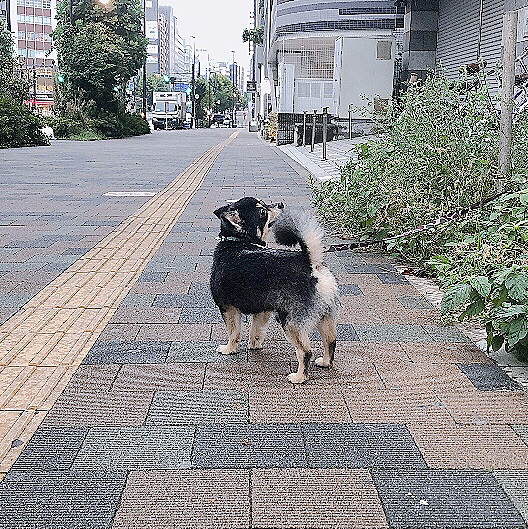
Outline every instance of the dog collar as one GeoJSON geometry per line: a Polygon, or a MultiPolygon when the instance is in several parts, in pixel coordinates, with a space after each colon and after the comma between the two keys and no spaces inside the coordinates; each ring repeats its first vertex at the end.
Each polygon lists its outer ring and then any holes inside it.
{"type": "Polygon", "coordinates": [[[254,242],[235,237],[229,236],[218,236],[216,239],[222,242],[224,241],[228,241],[243,242],[258,246],[262,246],[262,247],[266,246],[266,243],[264,242],[261,244],[254,242]]]}

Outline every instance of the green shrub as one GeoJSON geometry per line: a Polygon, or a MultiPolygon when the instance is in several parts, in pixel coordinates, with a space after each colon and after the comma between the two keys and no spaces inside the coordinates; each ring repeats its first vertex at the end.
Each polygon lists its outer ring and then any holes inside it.
{"type": "Polygon", "coordinates": [[[49,140],[41,131],[42,124],[39,118],[31,112],[25,104],[16,101],[8,95],[4,95],[0,97],[0,148],[29,146],[42,145],[49,145],[49,140]]]}
{"type": "MultiPolygon", "coordinates": [[[[498,119],[484,83],[475,91],[463,92],[459,83],[452,84],[441,75],[432,75],[422,87],[409,89],[399,105],[390,107],[380,123],[381,131],[376,140],[356,146],[356,155],[343,170],[339,181],[313,185],[313,202],[322,215],[344,234],[360,239],[371,238],[382,239],[435,220],[448,212],[462,208],[497,195],[498,119]]],[[[443,312],[463,319],[478,318],[487,325],[489,347],[496,348],[503,344],[518,354],[526,356],[528,351],[528,283],[525,279],[528,272],[528,148],[528,113],[519,116],[515,123],[512,150],[514,177],[504,184],[509,193],[454,222],[388,242],[386,249],[424,267],[438,278],[446,292],[443,302],[443,312]]]]}
{"type": "Polygon", "coordinates": [[[102,110],[97,111],[91,111],[84,113],[78,111],[74,112],[69,112],[62,116],[50,119],[49,124],[53,128],[56,137],[61,138],[75,140],[88,140],[116,138],[146,134],[150,133],[150,128],[146,120],[137,115],[128,113],[120,114],[115,114],[102,110]]]}

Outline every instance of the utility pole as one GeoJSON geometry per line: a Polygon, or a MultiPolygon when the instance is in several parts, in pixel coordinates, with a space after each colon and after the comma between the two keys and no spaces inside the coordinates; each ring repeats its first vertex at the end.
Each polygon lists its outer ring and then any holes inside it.
{"type": "MultiPolygon", "coordinates": [[[[143,63],[142,82],[142,113],[145,120],[147,120],[147,85],[146,62],[146,56],[143,63]]],[[[146,38],[146,0],[143,0],[143,24],[144,34],[146,38]]]]}
{"type": "Polygon", "coordinates": [[[516,11],[507,11],[504,16],[503,34],[504,38],[503,66],[501,104],[499,151],[499,155],[498,166],[499,170],[498,191],[500,193],[504,191],[505,181],[511,177],[511,152],[512,118],[514,99],[515,67],[518,15],[516,11]]]}
{"type": "Polygon", "coordinates": [[[235,52],[236,51],[232,50],[232,58],[233,56],[232,65],[232,127],[234,128],[236,125],[235,101],[235,82],[236,78],[235,67],[235,52]]]}
{"type": "Polygon", "coordinates": [[[195,71],[196,53],[195,36],[191,35],[190,37],[193,38],[193,61],[191,70],[192,78],[192,102],[191,100],[192,106],[191,125],[191,129],[195,127],[195,71]]]}

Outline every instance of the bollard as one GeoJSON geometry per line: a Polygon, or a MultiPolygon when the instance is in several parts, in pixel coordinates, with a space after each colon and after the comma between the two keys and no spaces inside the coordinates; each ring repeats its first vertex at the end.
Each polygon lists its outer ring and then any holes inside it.
{"type": "Polygon", "coordinates": [[[311,151],[309,152],[313,152],[314,150],[315,139],[316,119],[317,111],[318,110],[314,109],[312,121],[312,126],[311,145],[311,151]]]}
{"type": "Polygon", "coordinates": [[[349,135],[349,139],[352,139],[352,115],[351,104],[349,104],[348,109],[348,117],[349,135]]]}
{"type": "Polygon", "coordinates": [[[307,110],[303,111],[303,147],[307,146],[306,145],[306,124],[307,110]]]}
{"type": "Polygon", "coordinates": [[[322,160],[326,162],[327,156],[327,129],[328,111],[328,107],[323,107],[323,118],[322,129],[323,133],[322,144],[322,160]]]}

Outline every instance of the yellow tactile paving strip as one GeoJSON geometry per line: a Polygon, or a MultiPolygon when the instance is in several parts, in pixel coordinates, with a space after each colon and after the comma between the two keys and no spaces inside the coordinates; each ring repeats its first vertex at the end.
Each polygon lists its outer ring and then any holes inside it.
{"type": "Polygon", "coordinates": [[[105,327],[141,272],[169,232],[220,153],[240,133],[236,130],[230,137],[207,151],[194,162],[167,187],[147,202],[136,212],[34,297],[18,312],[0,327],[0,477],[7,472],[22,450],[25,443],[31,436],[68,383],[73,373],[105,327]]]}

